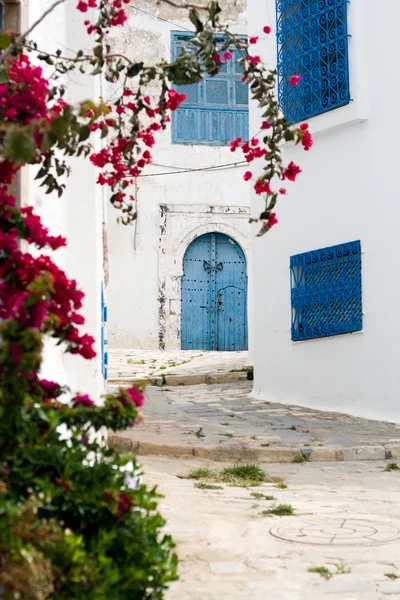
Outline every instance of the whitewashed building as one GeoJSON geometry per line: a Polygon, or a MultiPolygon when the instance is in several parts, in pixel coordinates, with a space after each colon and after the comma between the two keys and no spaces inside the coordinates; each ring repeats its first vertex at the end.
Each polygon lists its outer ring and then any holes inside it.
{"type": "MultiPolygon", "coordinates": [[[[76,279],[79,287],[85,294],[82,312],[87,323],[81,328],[96,339],[97,358],[89,361],[66,353],[49,340],[45,347],[45,358],[42,370],[43,377],[68,385],[73,392],[78,391],[88,393],[97,399],[104,390],[104,358],[102,350],[102,337],[104,333],[104,323],[101,293],[104,286],[103,231],[105,219],[105,199],[96,181],[98,173],[88,159],[76,158],[69,161],[72,169],[63,197],[58,198],[56,194],[47,195],[35,179],[37,169],[33,167],[26,168],[20,179],[18,193],[22,205],[31,204],[54,235],[62,235],[67,238],[68,247],[52,253],[52,258],[66,273],[69,278],[76,279]]],[[[82,14],[76,10],[76,3],[68,1],[59,5],[35,28],[30,37],[38,42],[39,48],[52,52],[59,48],[65,53],[81,48],[89,40],[83,23],[82,14]]],[[[54,2],[50,0],[11,0],[5,3],[4,11],[5,27],[26,32],[54,2]]],[[[66,99],[74,103],[100,97],[99,78],[78,74],[69,74],[66,99]]]]}
{"type": "MultiPolygon", "coordinates": [[[[280,103],[288,117],[296,121],[308,121],[316,143],[309,153],[292,147],[285,149],[285,159],[299,164],[303,171],[278,205],[279,226],[253,242],[254,278],[254,318],[257,325],[254,342],[255,379],[254,394],[257,398],[395,421],[399,421],[400,377],[398,345],[400,330],[396,317],[400,296],[400,286],[396,270],[398,250],[398,137],[397,114],[398,93],[397,59],[400,54],[400,4],[395,0],[318,0],[265,0],[249,0],[249,31],[258,34],[264,24],[271,24],[273,33],[259,42],[257,53],[272,66],[278,65],[280,103]],[[297,88],[290,88],[287,77],[298,73],[302,79],[297,88]]],[[[251,131],[257,131],[259,119],[255,108],[251,115],[251,131]]],[[[259,209],[258,200],[253,198],[253,212],[259,209]]]]}
{"type": "MultiPolygon", "coordinates": [[[[251,270],[248,184],[243,181],[245,165],[239,156],[230,152],[229,142],[238,136],[248,138],[248,94],[237,63],[233,59],[216,78],[208,78],[200,84],[182,87],[188,99],[173,116],[172,125],[164,132],[158,132],[152,163],[137,181],[136,192],[138,219],[132,226],[117,225],[115,221],[115,211],[110,207],[108,214],[109,283],[107,290],[109,347],[124,348],[169,349],[239,350],[247,348],[250,327],[247,318],[248,306],[249,274],[251,270]]],[[[116,48],[126,56],[152,64],[162,59],[171,60],[191,36],[191,25],[187,9],[179,10],[166,4],[139,0],[129,10],[129,21],[115,40],[116,48]]],[[[222,0],[222,18],[235,33],[247,35],[247,16],[245,0],[222,0]]]]}

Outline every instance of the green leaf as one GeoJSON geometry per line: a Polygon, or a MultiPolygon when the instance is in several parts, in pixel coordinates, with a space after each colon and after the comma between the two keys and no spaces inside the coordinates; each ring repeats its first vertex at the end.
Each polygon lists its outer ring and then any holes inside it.
{"type": "Polygon", "coordinates": [[[79,138],[79,142],[85,141],[85,140],[89,138],[91,132],[89,126],[85,125],[80,128],[79,138]]]}
{"type": "Polygon", "coordinates": [[[4,32],[1,31],[0,34],[0,49],[4,50],[7,49],[10,44],[11,39],[9,35],[4,32]]]}
{"type": "Polygon", "coordinates": [[[14,128],[7,133],[4,143],[4,157],[22,163],[27,163],[31,162],[35,155],[36,147],[36,143],[32,136],[21,130],[14,128]]]}
{"type": "Polygon", "coordinates": [[[106,137],[108,135],[109,131],[109,129],[107,125],[105,124],[103,124],[101,128],[101,137],[102,139],[106,137]]]}
{"type": "Polygon", "coordinates": [[[0,69],[0,83],[8,83],[9,81],[8,72],[4,69],[0,69]]]}
{"type": "Polygon", "coordinates": [[[199,16],[199,15],[196,9],[191,9],[189,13],[189,18],[191,22],[192,22],[196,29],[196,33],[201,32],[202,32],[204,28],[199,16]]]}
{"type": "Polygon", "coordinates": [[[129,68],[126,73],[127,78],[131,78],[137,76],[142,69],[144,65],[144,63],[142,62],[138,62],[129,67],[129,68]]]}

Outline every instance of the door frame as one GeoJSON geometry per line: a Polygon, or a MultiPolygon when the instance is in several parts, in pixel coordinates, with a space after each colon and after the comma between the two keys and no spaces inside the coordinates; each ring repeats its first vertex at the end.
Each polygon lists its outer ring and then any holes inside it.
{"type": "Polygon", "coordinates": [[[248,207],[239,206],[235,207],[202,205],[166,205],[160,204],[159,249],[159,315],[159,349],[177,350],[181,349],[181,280],[183,273],[183,260],[186,250],[190,243],[200,236],[207,233],[222,233],[230,237],[241,247],[246,259],[248,282],[248,334],[250,340],[251,318],[249,312],[251,288],[251,229],[249,221],[250,211],[248,207]]]}

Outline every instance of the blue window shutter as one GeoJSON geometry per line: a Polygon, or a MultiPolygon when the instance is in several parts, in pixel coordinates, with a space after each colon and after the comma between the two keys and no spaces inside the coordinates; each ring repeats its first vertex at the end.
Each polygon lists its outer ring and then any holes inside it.
{"type": "Polygon", "coordinates": [[[292,321],[291,329],[293,341],[297,341],[354,332],[362,329],[361,251],[360,240],[292,256],[290,260],[292,321]]]}
{"type": "MultiPolygon", "coordinates": [[[[225,63],[216,77],[205,75],[201,82],[191,85],[179,86],[175,88],[181,93],[185,93],[187,99],[172,116],[172,143],[184,144],[226,145],[239,136],[244,139],[248,138],[249,121],[248,116],[248,99],[247,86],[241,81],[242,71],[235,55],[232,60],[225,63]]],[[[186,41],[192,37],[191,33],[172,32],[172,59],[176,58],[182,50],[186,41]]],[[[221,42],[225,41],[221,37],[221,42]]]]}
{"type": "Polygon", "coordinates": [[[277,0],[276,6],[277,22],[277,59],[279,103],[288,122],[297,122],[348,104],[350,99],[348,51],[347,10],[347,0],[303,0],[277,0]],[[292,75],[301,75],[301,82],[296,86],[291,86],[289,80],[292,75]]]}

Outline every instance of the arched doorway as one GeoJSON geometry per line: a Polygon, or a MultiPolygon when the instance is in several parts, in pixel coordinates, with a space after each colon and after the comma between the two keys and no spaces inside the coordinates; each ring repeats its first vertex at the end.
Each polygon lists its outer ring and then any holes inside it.
{"type": "Polygon", "coordinates": [[[208,233],[198,237],[188,247],[183,258],[183,272],[181,290],[181,349],[232,351],[247,350],[247,289],[246,258],[241,248],[232,238],[220,233],[208,233]]]}

